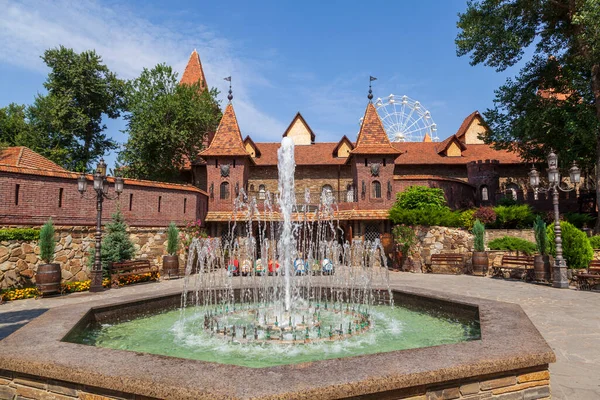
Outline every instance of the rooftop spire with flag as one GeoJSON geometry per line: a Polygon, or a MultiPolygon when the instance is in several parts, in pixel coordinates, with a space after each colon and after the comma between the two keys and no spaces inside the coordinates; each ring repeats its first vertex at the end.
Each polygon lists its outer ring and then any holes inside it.
{"type": "Polygon", "coordinates": [[[372,76],[370,76],[369,90],[368,95],[369,102],[371,102],[373,98],[372,89],[372,82],[376,80],[377,80],[377,78],[372,76]]]}
{"type": "Polygon", "coordinates": [[[229,89],[227,99],[228,97],[229,102],[231,102],[233,98],[232,92],[232,88],[231,81],[232,83],[232,78],[233,77],[229,76],[225,78],[224,79],[224,80],[229,82],[229,89]]]}

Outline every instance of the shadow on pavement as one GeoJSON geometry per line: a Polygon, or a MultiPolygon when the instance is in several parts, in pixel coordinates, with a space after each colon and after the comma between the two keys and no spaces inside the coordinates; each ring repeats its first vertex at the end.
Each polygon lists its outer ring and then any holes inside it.
{"type": "Polygon", "coordinates": [[[44,313],[49,309],[43,308],[41,309],[26,310],[20,311],[8,312],[0,314],[0,340],[3,339],[31,321],[44,313]]]}

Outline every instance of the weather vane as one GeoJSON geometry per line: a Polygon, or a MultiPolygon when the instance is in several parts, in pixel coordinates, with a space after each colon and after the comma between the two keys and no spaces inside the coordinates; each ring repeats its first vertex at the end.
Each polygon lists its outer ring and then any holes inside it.
{"type": "Polygon", "coordinates": [[[228,98],[229,102],[231,102],[233,98],[232,91],[231,82],[232,78],[233,77],[229,76],[225,78],[224,79],[224,80],[229,82],[229,90],[227,98],[228,98]]]}
{"type": "Polygon", "coordinates": [[[377,78],[372,76],[370,76],[369,90],[368,94],[369,93],[367,97],[368,97],[369,101],[371,102],[373,98],[372,89],[372,82],[376,80],[377,80],[377,78]]]}

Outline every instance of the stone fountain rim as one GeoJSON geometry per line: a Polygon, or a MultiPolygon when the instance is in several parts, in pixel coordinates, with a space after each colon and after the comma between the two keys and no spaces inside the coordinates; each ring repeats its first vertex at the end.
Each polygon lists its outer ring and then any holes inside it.
{"type": "Polygon", "coordinates": [[[482,340],[328,360],[261,368],[252,368],[97,347],[61,341],[91,310],[159,299],[176,295],[180,290],[142,297],[135,295],[53,308],[3,340],[0,349],[0,369],[93,387],[158,398],[198,399],[205,398],[335,398],[357,396],[424,385],[428,385],[515,370],[546,365],[556,361],[554,353],[519,305],[397,285],[392,285],[393,291],[479,307],[482,340]]]}

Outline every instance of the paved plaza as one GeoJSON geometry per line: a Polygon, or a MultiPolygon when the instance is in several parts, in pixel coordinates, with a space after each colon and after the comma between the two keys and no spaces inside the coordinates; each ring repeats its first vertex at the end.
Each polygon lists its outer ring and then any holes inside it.
{"type": "MultiPolygon", "coordinates": [[[[553,398],[583,400],[600,398],[600,311],[600,293],[554,289],[549,287],[521,282],[469,276],[461,276],[401,273],[391,273],[391,281],[392,287],[408,286],[514,303],[521,305],[524,310],[555,352],[558,361],[550,366],[553,398]]],[[[144,295],[166,291],[183,286],[183,279],[156,283],[140,284],[119,289],[109,290],[100,294],[80,293],[55,298],[21,300],[0,305],[0,339],[5,337],[49,309],[63,305],[85,302],[99,297],[114,298],[137,293],[144,295]]]]}

